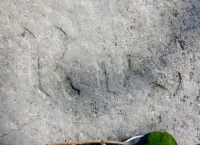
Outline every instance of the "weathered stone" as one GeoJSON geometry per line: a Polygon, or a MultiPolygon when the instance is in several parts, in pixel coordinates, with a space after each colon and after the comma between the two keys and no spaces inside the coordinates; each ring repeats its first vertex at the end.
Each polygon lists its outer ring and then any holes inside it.
{"type": "Polygon", "coordinates": [[[0,5],[0,120],[0,144],[43,144],[67,140],[105,139],[120,140],[139,134],[144,134],[156,130],[165,130],[169,132],[175,137],[179,144],[196,144],[200,142],[200,98],[200,31],[199,27],[200,21],[200,4],[199,0],[178,1],[174,0],[168,1],[156,0],[94,1],[90,0],[80,1],[55,1],[51,0],[35,1],[26,0],[14,1],[1,0],[0,5]]]}

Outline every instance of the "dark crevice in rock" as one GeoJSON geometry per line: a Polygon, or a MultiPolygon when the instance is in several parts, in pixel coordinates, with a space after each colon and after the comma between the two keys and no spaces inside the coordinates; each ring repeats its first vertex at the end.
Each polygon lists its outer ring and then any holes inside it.
{"type": "Polygon", "coordinates": [[[107,73],[106,69],[104,69],[105,81],[106,87],[108,92],[109,92],[108,79],[107,73]]]}
{"type": "Polygon", "coordinates": [[[180,89],[182,82],[182,77],[180,72],[178,72],[178,79],[179,77],[178,85],[174,94],[174,96],[177,94],[180,89]]]}
{"type": "Polygon", "coordinates": [[[181,88],[180,87],[182,82],[182,77],[180,72],[178,72],[179,82],[179,86],[178,84],[177,90],[181,88]]]}
{"type": "Polygon", "coordinates": [[[168,90],[168,89],[157,82],[156,81],[151,84],[155,85],[157,87],[162,88],[160,89],[168,90]]]}
{"type": "Polygon", "coordinates": [[[161,123],[162,121],[162,116],[160,114],[158,117],[158,123],[161,123]]]}
{"type": "Polygon", "coordinates": [[[185,50],[185,46],[184,48],[185,42],[181,40],[178,40],[178,42],[182,50],[185,50]]]}
{"type": "Polygon", "coordinates": [[[45,94],[46,96],[50,96],[41,86],[40,84],[39,86],[39,90],[45,94]]]}
{"type": "Polygon", "coordinates": [[[68,37],[65,31],[61,28],[57,26],[54,26],[64,34],[67,39],[68,37]]]}
{"type": "MultiPolygon", "coordinates": [[[[25,30],[26,31],[31,34],[35,39],[37,37],[32,33],[34,32],[32,32],[28,29],[26,27],[24,28],[25,30]]],[[[25,32],[24,35],[25,37],[25,32]]]]}
{"type": "Polygon", "coordinates": [[[106,89],[109,93],[110,92],[109,88],[109,84],[108,80],[109,82],[108,74],[106,70],[105,64],[103,64],[103,71],[105,78],[105,83],[106,89]]]}
{"type": "Polygon", "coordinates": [[[126,87],[130,84],[128,84],[131,74],[131,68],[132,70],[131,63],[131,56],[129,53],[127,56],[127,60],[128,66],[127,70],[124,75],[125,75],[124,82],[123,86],[126,87]]]}
{"type": "Polygon", "coordinates": [[[131,54],[127,55],[128,69],[131,70],[131,55],[129,55],[131,54]]]}
{"type": "Polygon", "coordinates": [[[67,78],[70,84],[72,89],[73,89],[79,96],[81,92],[80,89],[76,88],[73,84],[71,79],[68,77],[67,78]]]}
{"type": "Polygon", "coordinates": [[[109,86],[109,80],[110,82],[109,78],[109,74],[106,68],[105,63],[104,63],[101,65],[102,69],[102,73],[104,77],[104,81],[103,82],[105,83],[102,83],[106,86],[104,87],[105,91],[106,91],[113,94],[118,93],[114,91],[112,91],[111,87],[113,86],[109,86]]]}

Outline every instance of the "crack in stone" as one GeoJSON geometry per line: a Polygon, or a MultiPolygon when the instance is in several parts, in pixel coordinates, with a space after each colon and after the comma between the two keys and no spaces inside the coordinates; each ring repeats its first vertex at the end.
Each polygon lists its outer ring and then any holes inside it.
{"type": "Polygon", "coordinates": [[[182,40],[178,40],[178,42],[182,50],[185,50],[184,46],[185,44],[186,43],[182,40]]]}
{"type": "Polygon", "coordinates": [[[80,89],[76,88],[73,84],[71,79],[68,77],[67,78],[70,84],[72,89],[79,95],[80,95],[80,91],[81,93],[80,89]]]}
{"type": "Polygon", "coordinates": [[[41,79],[40,75],[40,71],[39,73],[40,67],[40,58],[38,53],[38,89],[46,95],[46,96],[50,96],[43,88],[41,82],[41,80],[40,77],[41,79]]]}
{"type": "Polygon", "coordinates": [[[129,55],[131,54],[127,55],[127,59],[128,65],[129,70],[131,70],[131,55],[129,55]]]}
{"type": "Polygon", "coordinates": [[[168,89],[160,84],[156,81],[152,83],[154,85],[162,89],[167,90],[168,90],[168,89]]]}
{"type": "Polygon", "coordinates": [[[127,61],[128,65],[127,72],[126,71],[125,76],[123,86],[126,87],[129,85],[128,82],[130,78],[131,72],[131,68],[132,70],[131,65],[131,56],[129,53],[127,56],[127,61]]]}
{"type": "Polygon", "coordinates": [[[42,118],[38,115],[39,117],[31,121],[26,123],[17,129],[13,129],[13,130],[7,133],[0,135],[1,138],[2,136],[2,138],[16,131],[20,131],[22,128],[36,121],[37,120],[42,118]]]}
{"type": "Polygon", "coordinates": [[[179,80],[178,83],[179,83],[174,94],[174,96],[177,94],[180,89],[182,82],[182,77],[180,72],[178,72],[178,76],[179,80]]]}
{"type": "Polygon", "coordinates": [[[28,32],[35,38],[37,37],[28,29],[29,28],[24,27],[24,30],[28,32]]]}
{"type": "Polygon", "coordinates": [[[106,68],[104,71],[105,78],[105,82],[108,93],[109,91],[108,78],[106,68]]]}
{"type": "Polygon", "coordinates": [[[68,40],[68,37],[66,33],[61,27],[55,26],[55,28],[56,28],[62,32],[65,36],[68,40]]]}
{"type": "Polygon", "coordinates": [[[108,75],[106,69],[105,64],[103,64],[103,70],[105,78],[105,82],[106,88],[108,92],[113,93],[109,90],[109,86],[108,79],[109,81],[108,75]]]}

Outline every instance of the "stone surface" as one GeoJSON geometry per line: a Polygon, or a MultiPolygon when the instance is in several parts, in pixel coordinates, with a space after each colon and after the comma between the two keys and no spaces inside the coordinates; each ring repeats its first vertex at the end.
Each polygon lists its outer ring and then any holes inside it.
{"type": "Polygon", "coordinates": [[[16,144],[25,145],[40,145],[48,143],[69,140],[104,139],[121,140],[136,135],[156,130],[166,130],[174,136],[179,144],[185,145],[200,143],[200,0],[179,1],[175,0],[123,0],[103,0],[99,1],[87,0],[57,0],[18,0],[0,0],[0,110],[0,144],[9,145],[16,144]]]}

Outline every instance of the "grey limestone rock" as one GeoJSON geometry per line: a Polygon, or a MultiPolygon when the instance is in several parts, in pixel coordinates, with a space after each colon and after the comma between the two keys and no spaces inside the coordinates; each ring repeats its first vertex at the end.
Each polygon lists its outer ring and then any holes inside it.
{"type": "Polygon", "coordinates": [[[37,145],[56,142],[74,140],[102,139],[121,140],[139,134],[144,134],[156,130],[165,130],[172,134],[179,144],[195,144],[200,143],[200,17],[200,0],[169,0],[165,1],[161,0],[103,0],[99,1],[87,0],[63,0],[59,1],[51,0],[21,0],[17,1],[1,0],[0,5],[0,122],[0,145],[24,144],[37,145]]]}

